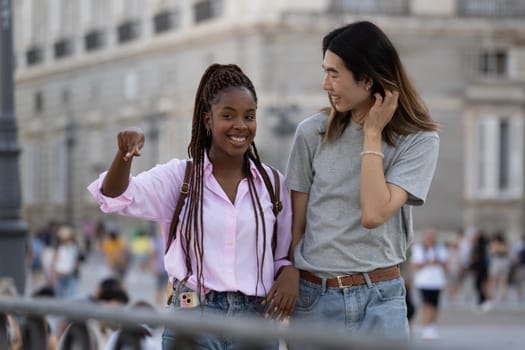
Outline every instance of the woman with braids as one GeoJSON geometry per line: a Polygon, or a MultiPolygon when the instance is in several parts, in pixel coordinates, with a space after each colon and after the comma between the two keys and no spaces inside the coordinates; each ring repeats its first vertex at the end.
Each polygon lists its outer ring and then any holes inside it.
{"type": "MultiPolygon", "coordinates": [[[[128,129],[118,133],[118,150],[110,169],[89,186],[89,190],[99,203],[102,211],[158,221],[167,245],[164,263],[174,289],[170,304],[174,312],[236,316],[248,316],[263,313],[268,317],[281,320],[290,314],[295,303],[297,291],[290,282],[290,274],[295,274],[287,257],[291,240],[291,203],[282,175],[278,175],[282,208],[278,214],[274,214],[269,186],[265,182],[265,178],[276,185],[271,169],[260,161],[255,145],[257,97],[253,84],[238,66],[213,64],[204,73],[196,94],[191,139],[188,149],[190,161],[175,159],[135,176],[130,176],[131,160],[139,154],[144,143],[144,133],[138,129],[128,129]],[[181,192],[188,192],[181,210],[176,210],[181,192]]],[[[229,338],[203,335],[196,339],[199,348],[228,349],[238,345],[229,338]]],[[[163,335],[163,349],[175,349],[182,338],[175,331],[166,329],[163,335]]],[[[278,341],[272,341],[268,348],[278,348],[278,341]]]]}
{"type": "Polygon", "coordinates": [[[400,274],[399,266],[406,258],[406,251],[413,238],[411,207],[424,204],[436,165],[439,143],[437,127],[407,76],[395,48],[382,30],[370,22],[356,22],[333,30],[324,37],[322,50],[324,75],[322,86],[327,91],[331,107],[304,120],[297,128],[287,169],[286,182],[292,194],[293,212],[293,239],[294,265],[299,271],[299,298],[290,322],[308,321],[340,326],[345,332],[372,337],[376,339],[394,338],[404,342],[409,338],[404,282],[400,274]]]}

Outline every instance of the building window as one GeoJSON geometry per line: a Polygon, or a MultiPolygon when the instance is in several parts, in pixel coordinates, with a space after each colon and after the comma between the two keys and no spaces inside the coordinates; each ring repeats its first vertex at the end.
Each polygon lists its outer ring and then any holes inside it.
{"type": "Polygon", "coordinates": [[[507,76],[508,68],[508,54],[506,50],[500,49],[485,49],[481,50],[478,56],[478,71],[483,77],[492,78],[502,78],[507,76]]]}
{"type": "Polygon", "coordinates": [[[26,51],[26,61],[28,66],[35,65],[42,62],[43,60],[43,52],[41,48],[39,47],[32,47],[26,51]]]}
{"type": "Polygon", "coordinates": [[[405,0],[330,0],[328,7],[328,12],[337,14],[341,13],[366,14],[377,14],[400,15],[406,15],[409,11],[409,1],[405,0]]]}
{"type": "Polygon", "coordinates": [[[509,0],[457,0],[457,12],[460,17],[473,17],[506,18],[523,18],[525,15],[525,4],[523,1],[509,0]]]}
{"type": "Polygon", "coordinates": [[[473,197],[491,199],[512,199],[521,197],[523,184],[523,158],[524,154],[523,143],[523,117],[507,117],[483,116],[476,121],[475,146],[473,182],[474,186],[471,187],[473,197]]]}
{"type": "Polygon", "coordinates": [[[178,25],[178,13],[166,10],[165,10],[156,14],[153,18],[154,29],[155,33],[159,33],[167,31],[174,28],[178,25]]]}
{"type": "Polygon", "coordinates": [[[98,30],[94,30],[89,32],[84,36],[84,40],[85,50],[88,51],[93,51],[102,48],[104,45],[104,34],[102,31],[98,30]]]}
{"type": "Polygon", "coordinates": [[[203,1],[199,1],[194,4],[194,14],[195,22],[199,22],[211,19],[220,16],[222,12],[222,0],[205,0],[203,1]]]}
{"type": "Polygon", "coordinates": [[[120,24],[117,28],[118,43],[124,43],[130,41],[131,41],[137,38],[139,34],[138,27],[138,22],[130,20],[120,24]]]}
{"type": "Polygon", "coordinates": [[[61,39],[54,44],[54,55],[56,59],[60,59],[69,56],[73,53],[73,44],[72,40],[68,39],[61,39]]]}
{"type": "Polygon", "coordinates": [[[33,98],[33,104],[34,108],[33,109],[35,113],[39,114],[43,112],[44,108],[44,100],[43,95],[41,91],[36,91],[33,98]]]}

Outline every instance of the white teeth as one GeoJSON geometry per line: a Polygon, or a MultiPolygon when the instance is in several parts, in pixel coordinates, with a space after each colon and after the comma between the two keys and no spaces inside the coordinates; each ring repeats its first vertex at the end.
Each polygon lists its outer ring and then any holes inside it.
{"type": "Polygon", "coordinates": [[[233,141],[240,142],[244,142],[246,139],[246,137],[238,137],[232,136],[230,137],[233,141]]]}

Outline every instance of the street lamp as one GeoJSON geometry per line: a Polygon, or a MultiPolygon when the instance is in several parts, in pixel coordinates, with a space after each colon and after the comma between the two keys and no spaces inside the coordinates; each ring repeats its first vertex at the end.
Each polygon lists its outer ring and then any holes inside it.
{"type": "Polygon", "coordinates": [[[20,218],[21,200],[18,161],[20,150],[17,141],[17,129],[14,108],[13,42],[12,35],[12,13],[10,0],[0,0],[0,126],[0,253],[0,277],[9,277],[13,278],[19,293],[23,295],[25,288],[25,268],[24,263],[27,226],[20,218]]]}

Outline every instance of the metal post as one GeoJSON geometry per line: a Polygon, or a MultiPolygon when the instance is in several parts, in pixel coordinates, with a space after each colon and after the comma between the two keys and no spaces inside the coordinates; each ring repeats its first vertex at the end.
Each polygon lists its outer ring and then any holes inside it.
{"type": "Polygon", "coordinates": [[[0,125],[0,252],[0,277],[8,276],[13,278],[19,293],[23,295],[25,288],[25,269],[24,265],[25,247],[27,228],[25,223],[20,220],[21,197],[19,177],[18,160],[20,149],[17,142],[17,129],[14,108],[13,44],[12,33],[12,9],[10,0],[0,0],[0,125]]]}

